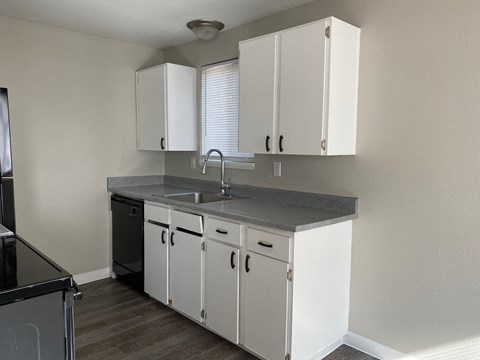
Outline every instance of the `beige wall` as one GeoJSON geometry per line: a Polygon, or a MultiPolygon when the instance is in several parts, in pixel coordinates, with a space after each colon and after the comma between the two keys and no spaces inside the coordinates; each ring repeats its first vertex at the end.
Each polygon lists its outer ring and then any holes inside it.
{"type": "MultiPolygon", "coordinates": [[[[441,345],[451,350],[459,346],[458,341],[472,338],[472,345],[480,344],[480,184],[480,28],[480,2],[476,0],[453,1],[449,0],[332,0],[319,1],[224,32],[212,42],[196,42],[164,51],[166,61],[198,66],[237,56],[237,41],[333,15],[362,28],[358,120],[358,154],[353,157],[257,156],[255,172],[226,170],[233,182],[280,188],[354,196],[360,197],[360,216],[354,223],[350,330],[394,349],[426,358],[445,359],[473,359],[458,353],[438,355],[441,345]],[[272,176],[272,161],[282,161],[283,176],[277,179],[272,176]]],[[[219,171],[213,169],[203,176],[189,168],[189,159],[194,153],[166,155],[167,174],[217,180],[219,171]]]]}
{"type": "Polygon", "coordinates": [[[136,151],[135,108],[135,71],[142,67],[162,63],[162,51],[21,21],[0,17],[0,42],[2,49],[0,60],[0,86],[7,87],[9,92],[18,233],[74,274],[96,270],[109,266],[108,208],[106,185],[106,176],[137,174],[161,174],[165,171],[162,153],[136,151]]]}

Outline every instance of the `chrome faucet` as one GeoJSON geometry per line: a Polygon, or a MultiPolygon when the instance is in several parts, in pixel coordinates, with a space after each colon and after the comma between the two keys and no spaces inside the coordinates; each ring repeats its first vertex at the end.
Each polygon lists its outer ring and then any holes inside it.
{"type": "Polygon", "coordinates": [[[221,169],[220,190],[220,194],[222,195],[226,195],[226,190],[231,188],[229,187],[231,187],[230,183],[226,183],[224,180],[225,172],[225,164],[224,157],[221,151],[217,149],[210,149],[206,154],[201,173],[206,175],[206,168],[209,157],[212,152],[216,152],[219,154],[221,163],[221,169]]]}

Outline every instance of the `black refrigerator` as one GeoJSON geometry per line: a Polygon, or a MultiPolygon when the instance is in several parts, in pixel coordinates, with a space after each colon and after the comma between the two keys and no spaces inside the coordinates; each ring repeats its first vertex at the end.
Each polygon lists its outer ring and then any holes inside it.
{"type": "Polygon", "coordinates": [[[12,231],[16,232],[15,210],[14,203],[14,189],[13,172],[11,146],[10,125],[9,117],[8,90],[5,88],[0,88],[0,223],[12,231]]]}

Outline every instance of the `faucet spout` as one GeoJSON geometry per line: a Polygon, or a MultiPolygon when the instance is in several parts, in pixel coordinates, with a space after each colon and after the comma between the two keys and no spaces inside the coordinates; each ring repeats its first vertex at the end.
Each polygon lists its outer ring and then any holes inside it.
{"type": "Polygon", "coordinates": [[[230,188],[230,184],[225,182],[225,163],[223,154],[220,150],[216,149],[210,149],[206,154],[201,173],[206,175],[206,169],[207,163],[212,152],[215,152],[219,154],[221,163],[221,167],[220,190],[220,194],[222,195],[226,195],[226,190],[230,188]]]}

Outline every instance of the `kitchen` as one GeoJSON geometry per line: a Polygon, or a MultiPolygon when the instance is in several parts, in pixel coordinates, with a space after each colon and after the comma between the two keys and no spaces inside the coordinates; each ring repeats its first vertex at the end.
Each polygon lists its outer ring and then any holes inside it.
{"type": "Polygon", "coordinates": [[[478,279],[476,275],[478,190],[474,180],[478,177],[478,73],[479,40],[476,26],[479,9],[476,1],[381,2],[371,1],[317,1],[229,30],[223,30],[213,42],[197,42],[163,50],[131,44],[2,17],[0,38],[7,51],[0,61],[1,85],[9,89],[16,193],[17,226],[19,234],[75,275],[92,273],[101,274],[109,265],[109,210],[105,183],[108,176],[164,174],[217,181],[219,173],[212,169],[204,176],[190,168],[190,159],[195,153],[161,153],[136,151],[134,71],[167,62],[198,66],[236,57],[238,41],[314,21],[331,15],[357,26],[362,30],[356,155],[343,157],[260,155],[255,157],[255,171],[227,170],[233,183],[300,191],[358,197],[360,201],[359,217],[353,223],[352,260],[349,331],[402,353],[425,358],[443,355],[447,360],[449,350],[457,348],[457,353],[478,343],[478,279]],[[273,177],[271,167],[274,161],[282,161],[282,177],[273,177]]]}

